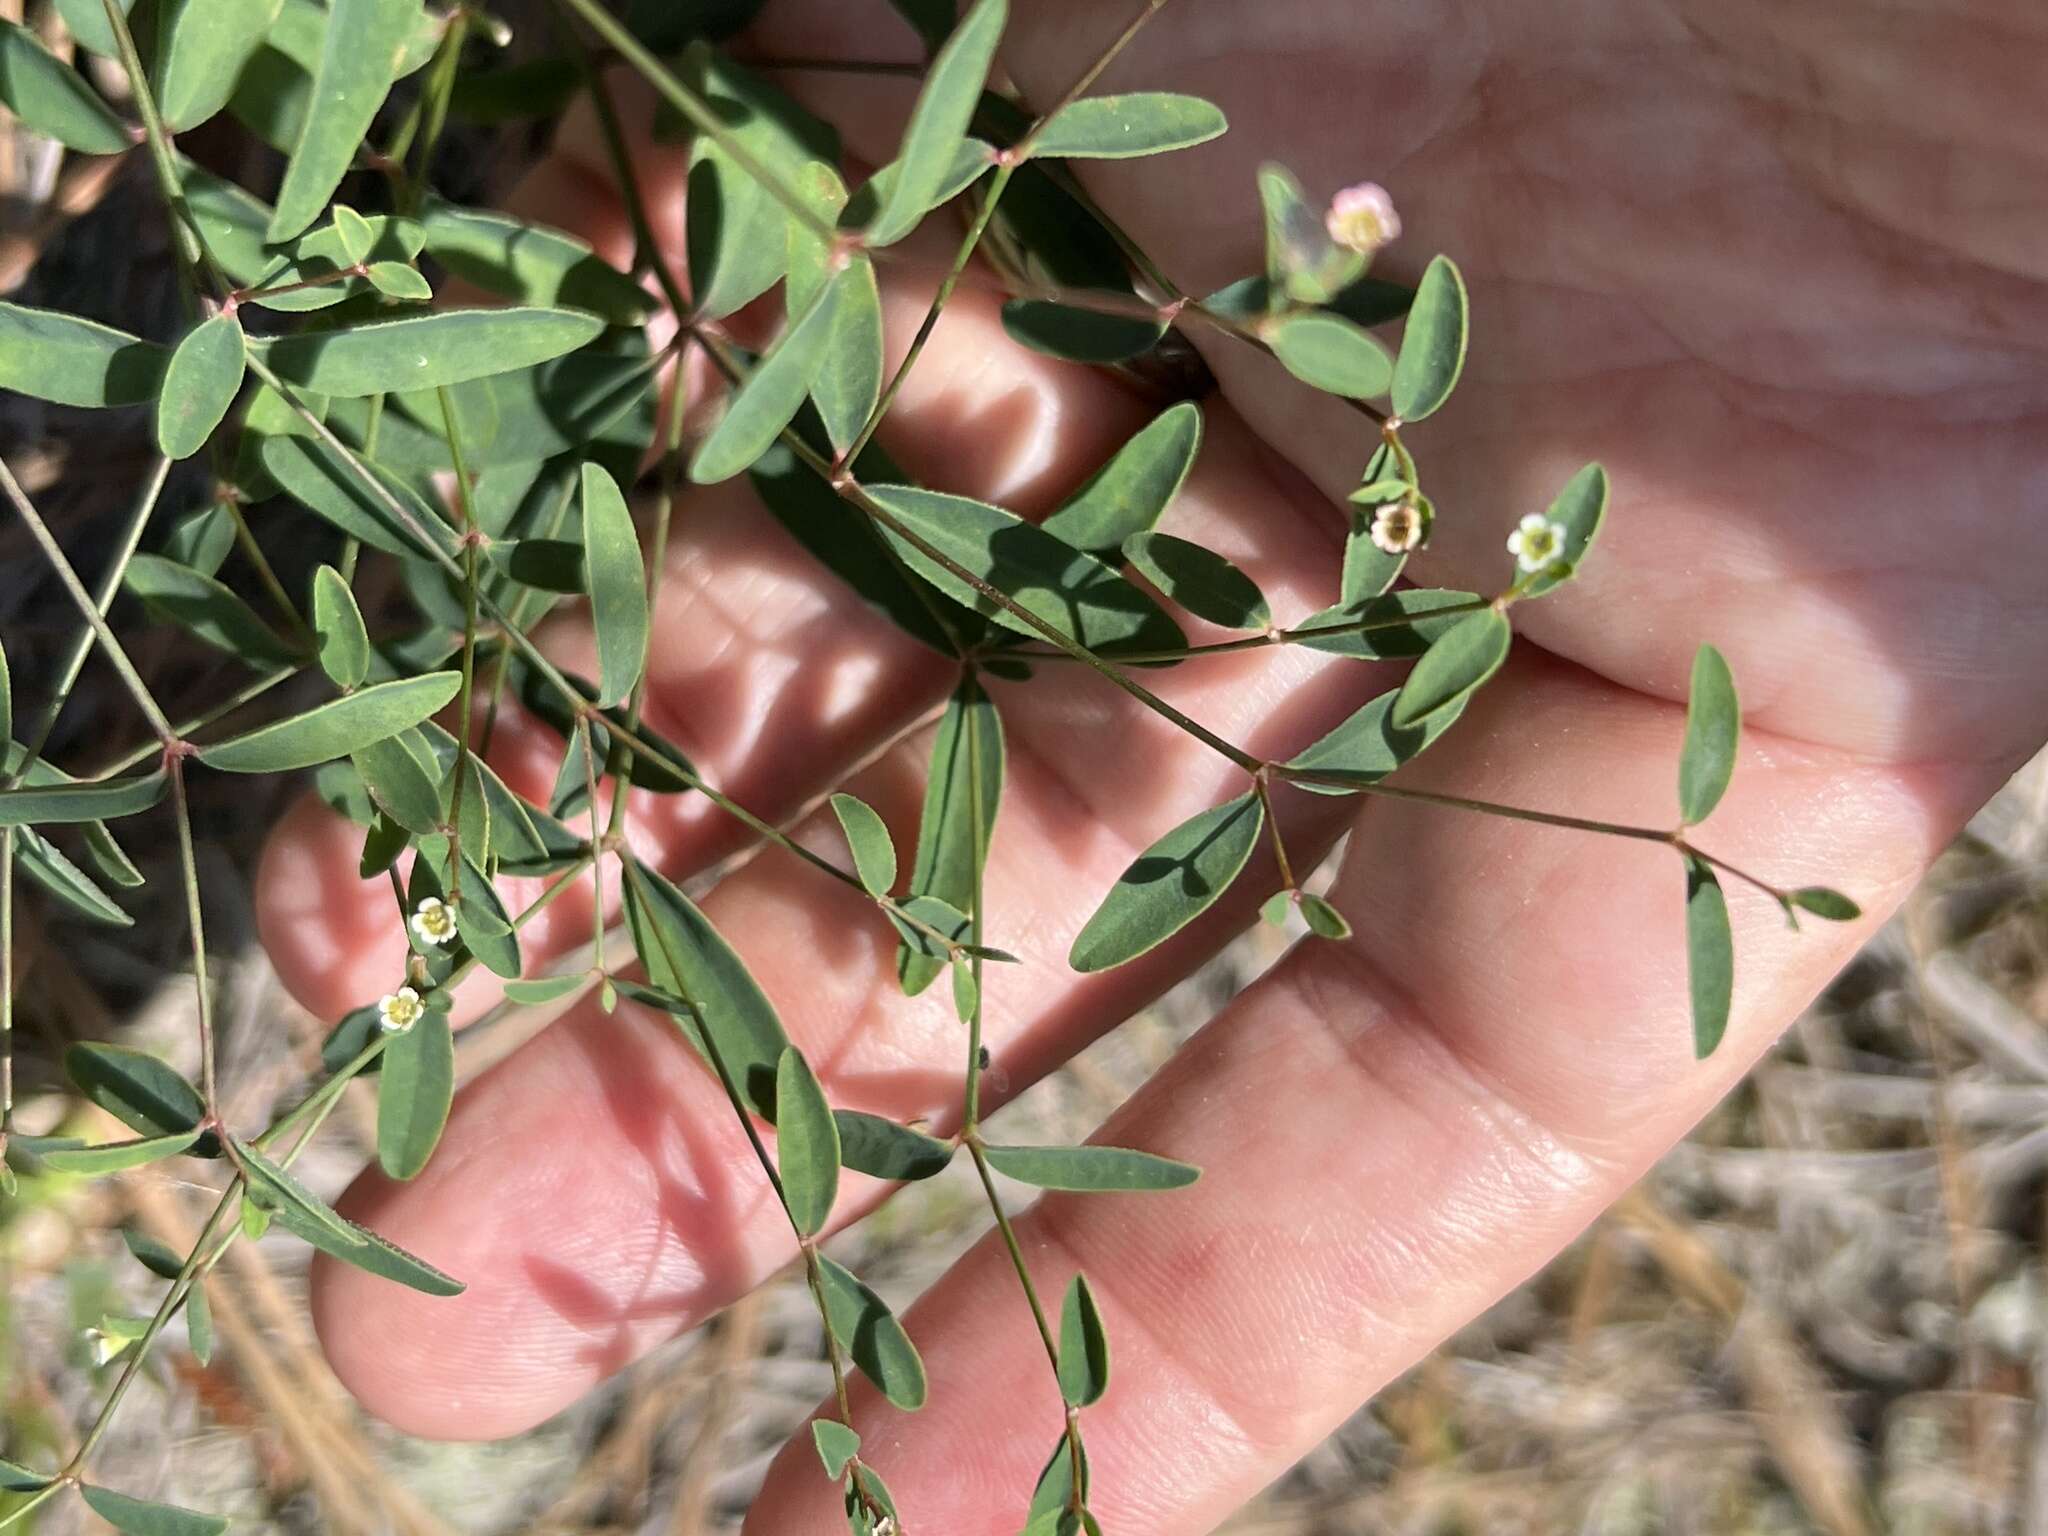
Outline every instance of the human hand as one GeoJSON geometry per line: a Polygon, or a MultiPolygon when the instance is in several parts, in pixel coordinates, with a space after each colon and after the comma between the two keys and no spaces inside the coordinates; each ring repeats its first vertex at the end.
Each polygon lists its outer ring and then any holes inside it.
{"type": "MultiPolygon", "coordinates": [[[[1442,513],[1424,581],[1498,586],[1506,531],[1588,458],[1607,463],[1617,507],[1575,586],[1516,615],[1531,643],[1403,782],[1459,796],[1667,823],[1687,666],[1701,640],[1727,653],[1748,704],[1746,749],[1714,845],[1768,876],[1829,878],[1863,902],[1864,923],[1791,935],[1767,899],[1731,890],[1740,965],[1734,1021],[1719,1055],[1690,1060],[1676,874],[1666,851],[1410,804],[1282,801],[1289,846],[1309,855],[1352,831],[1335,894],[1355,937],[1302,947],[1237,1000],[1115,1118],[1104,1138],[1200,1163],[1205,1179],[1172,1197],[1048,1197],[1019,1226],[1048,1290],[1087,1272],[1116,1345],[1118,1386],[1087,1418],[1096,1507],[1109,1530],[1155,1536],[1209,1528],[1409,1363],[1555,1253],[1731,1085],[2048,727],[2044,410],[2048,408],[2048,211],[2007,195],[2047,125],[2030,89],[2048,47],[2006,29],[1867,6],[1591,7],[1568,18],[1499,2],[1444,9],[1290,0],[1249,7],[1181,0],[1152,25],[1103,88],[1170,84],[1217,100],[1234,131],[1207,149],[1089,176],[1099,200],[1195,293],[1258,268],[1252,167],[1281,158],[1318,191],[1369,175],[1390,185],[1409,226],[1389,265],[1448,250],[1472,283],[1476,347],[1454,405],[1415,432],[1442,513]]],[[[788,1262],[791,1239],[719,1091],[660,1018],[584,1005],[462,1094],[435,1162],[410,1186],[366,1175],[343,1208],[471,1284],[461,1299],[434,1302],[323,1262],[314,1313],[335,1368],[371,1409],[420,1434],[518,1431],[788,1262]]],[[[682,506],[650,666],[650,716],[718,785],[771,818],[794,812],[933,708],[950,671],[834,585],[735,482],[682,506]]],[[[1078,977],[1064,965],[1070,938],[1138,846],[1240,785],[1234,769],[1113,690],[1078,676],[1069,687],[992,685],[1010,740],[1010,784],[987,879],[997,935],[1025,957],[989,983],[988,1045],[1013,1087],[1031,1081],[1200,963],[1275,882],[1254,877],[1176,940],[1118,971],[1078,977]]],[[[946,999],[899,997],[889,940],[861,901],[771,853],[727,879],[706,902],[842,1105],[951,1128],[961,1040],[946,999]]],[[[1011,1532],[1057,1425],[1057,1396],[1002,1253],[984,1242],[907,1319],[932,1375],[932,1404],[914,1422],[863,1399],[858,1424],[918,1529],[1011,1532]]],[[[1028,511],[1047,509],[1150,413],[1109,379],[1016,351],[976,293],[950,307],[883,436],[921,481],[1028,511]]],[[[1223,341],[1201,462],[1165,524],[1243,564],[1287,618],[1328,603],[1343,495],[1369,446],[1349,413],[1223,341]]],[[[401,949],[383,889],[356,881],[354,836],[309,805],[279,831],[259,901],[280,972],[309,1008],[330,1017],[387,987],[401,949]]],[[[1178,667],[1154,684],[1173,705],[1264,756],[1292,753],[1385,685],[1367,669],[1288,647],[1178,667]]],[[[1122,19],[1067,0],[1016,18],[1005,61],[1033,100],[1051,100],[1122,19]]],[[[754,40],[760,56],[867,56],[906,34],[881,8],[776,0],[754,40]]],[[[519,200],[620,254],[630,245],[596,157],[567,147],[519,200]]],[[[816,97],[870,164],[890,155],[903,97],[887,83],[808,74],[784,82],[816,97]]],[[[647,853],[671,876],[706,868],[736,843],[696,796],[636,813],[647,853]]],[[[836,1499],[802,1444],[770,1474],[756,1529],[833,1529],[836,1499]]],[[[908,832],[930,743],[915,734],[849,785],[908,832]]],[[[518,789],[546,791],[555,739],[514,719],[493,756],[518,789]]],[[[588,934],[589,899],[568,898],[527,931],[540,964],[588,934]]],[[[929,297],[917,277],[893,282],[888,317],[899,350],[929,297]]],[[[676,213],[675,157],[646,163],[649,193],[676,213]]],[[[850,1179],[845,1220],[886,1192],[850,1179]]],[[[554,642],[573,664],[590,642],[568,628],[554,642]]]]}

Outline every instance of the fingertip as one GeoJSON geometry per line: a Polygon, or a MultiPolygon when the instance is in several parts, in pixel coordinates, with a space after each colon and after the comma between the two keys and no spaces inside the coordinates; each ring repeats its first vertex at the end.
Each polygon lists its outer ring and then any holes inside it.
{"type": "Polygon", "coordinates": [[[296,801],[272,830],[260,860],[255,881],[258,934],[286,990],[311,1013],[329,1021],[369,998],[384,981],[401,973],[408,945],[395,917],[385,877],[365,879],[359,873],[362,830],[332,810],[312,792],[296,801]]]}

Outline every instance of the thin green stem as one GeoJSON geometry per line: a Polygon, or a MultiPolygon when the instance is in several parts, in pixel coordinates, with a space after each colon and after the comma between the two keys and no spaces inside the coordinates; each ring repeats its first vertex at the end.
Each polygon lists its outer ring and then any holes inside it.
{"type": "Polygon", "coordinates": [[[169,773],[193,961],[197,1006],[197,1027],[201,1059],[202,1095],[209,1115],[218,1116],[220,1110],[216,1069],[211,989],[208,971],[199,876],[190,821],[190,813],[181,755],[167,754],[167,769],[169,773]]]}
{"type": "Polygon", "coordinates": [[[448,112],[448,105],[471,19],[467,7],[456,8],[437,48],[434,65],[422,91],[420,103],[421,121],[418,148],[414,163],[400,191],[399,212],[410,215],[417,212],[448,112]]]}
{"type": "MultiPolygon", "coordinates": [[[[600,825],[600,807],[598,793],[597,753],[589,714],[578,714],[576,728],[582,751],[591,846],[599,852],[592,865],[593,897],[593,939],[594,965],[601,971],[605,970],[605,905],[603,883],[603,862],[604,830],[600,825]]],[[[613,812],[615,820],[623,820],[627,781],[622,770],[614,782],[613,812]]]]}
{"type": "MultiPolygon", "coordinates": [[[[1299,644],[1347,636],[1412,628],[1421,619],[1440,620],[1493,607],[1493,599],[1476,599],[1419,612],[1326,624],[1306,625],[1270,631],[1233,640],[1179,648],[1118,653],[1117,661],[1127,665],[1160,664],[1262,649],[1280,645],[1299,644]]],[[[1017,648],[992,653],[1036,661],[1067,661],[1077,659],[1065,652],[1017,648]]]]}
{"type": "Polygon", "coordinates": [[[242,511],[238,497],[230,496],[221,499],[235,528],[237,544],[256,572],[260,583],[299,641],[309,643],[314,639],[312,631],[257,541],[242,511]]]}
{"type": "MultiPolygon", "coordinates": [[[[116,545],[115,554],[95,596],[95,611],[104,618],[121,588],[127,570],[161,494],[173,461],[160,455],[116,545]]],[[[24,738],[25,752],[14,773],[7,776],[2,787],[12,787],[43,752],[96,639],[93,627],[88,623],[82,626],[59,668],[56,682],[33,733],[24,738]]],[[[150,743],[134,761],[142,760],[160,750],[160,743],[150,743]]]]}
{"type": "Polygon", "coordinates": [[[0,833],[0,1158],[4,1158],[7,1138],[12,1129],[14,1105],[13,1055],[14,999],[14,897],[15,829],[11,824],[0,833]]]}
{"type": "Polygon", "coordinates": [[[1293,890],[1298,888],[1274,806],[1268,776],[1262,773],[1254,777],[1254,788],[1264,813],[1275,854],[1278,871],[1285,889],[1293,890]]]}
{"type": "MultiPolygon", "coordinates": [[[[176,738],[183,740],[226,717],[284,682],[300,675],[299,668],[280,667],[245,685],[228,698],[178,723],[174,728],[176,738]]],[[[130,750],[89,776],[92,780],[112,778],[150,758],[161,754],[161,743],[149,742],[130,750]]]]}
{"type": "Polygon", "coordinates": [[[161,743],[168,747],[177,739],[143,681],[49,529],[4,462],[0,460],[0,486],[72,596],[77,607],[161,743]]]}
{"type": "Polygon", "coordinates": [[[1052,1369],[1058,1372],[1058,1351],[1048,1318],[1013,1227],[1002,1205],[980,1136],[976,1134],[963,1136],[963,1144],[967,1147],[1005,1247],[1030,1308],[1037,1331],[1052,1369]]]}
{"type": "Polygon", "coordinates": [[[984,877],[988,844],[984,797],[985,769],[980,710],[975,707],[980,684],[970,666],[966,679],[965,711],[969,762],[969,799],[972,817],[971,858],[972,883],[969,936],[973,947],[972,974],[975,985],[974,1005],[970,1016],[967,1066],[963,1108],[963,1134],[971,1135],[979,1129],[982,1069],[984,1005],[982,948],[984,944],[984,877]]]}
{"type": "Polygon", "coordinates": [[[465,615],[458,708],[459,733],[454,782],[450,799],[450,823],[453,848],[450,863],[449,902],[458,906],[465,859],[460,843],[461,814],[466,783],[472,775],[471,763],[475,716],[472,707],[479,614],[479,570],[480,544],[471,507],[471,488],[451,399],[447,387],[436,387],[454,474],[454,495],[462,536],[465,615]]]}

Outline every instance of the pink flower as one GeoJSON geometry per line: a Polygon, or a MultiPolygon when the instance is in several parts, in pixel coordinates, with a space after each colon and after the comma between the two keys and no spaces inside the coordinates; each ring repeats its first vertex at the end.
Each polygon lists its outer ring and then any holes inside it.
{"type": "Polygon", "coordinates": [[[1364,182],[1339,190],[1332,199],[1325,222],[1329,237],[1341,247],[1369,255],[1398,238],[1403,226],[1388,192],[1377,183],[1364,182]]]}

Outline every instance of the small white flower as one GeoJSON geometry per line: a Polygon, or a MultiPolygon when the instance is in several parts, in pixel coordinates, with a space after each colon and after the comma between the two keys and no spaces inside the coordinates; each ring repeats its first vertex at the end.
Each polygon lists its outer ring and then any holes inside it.
{"type": "Polygon", "coordinates": [[[413,932],[423,943],[439,946],[445,946],[455,941],[458,933],[454,909],[438,897],[428,896],[420,902],[410,918],[410,925],[413,932]]]}
{"type": "Polygon", "coordinates": [[[1387,191],[1376,183],[1364,182],[1345,188],[1336,193],[1326,214],[1325,225],[1330,238],[1342,248],[1369,255],[1398,238],[1403,227],[1387,191]]]}
{"type": "Polygon", "coordinates": [[[1424,520],[1418,508],[1404,502],[1383,505],[1375,513],[1369,532],[1370,541],[1383,552],[1392,555],[1406,554],[1422,545],[1424,534],[1424,520]]]}
{"type": "Polygon", "coordinates": [[[418,992],[410,986],[402,986],[394,993],[383,996],[378,1002],[379,1027],[386,1033],[401,1033],[412,1027],[424,1014],[425,1006],[418,992]]]}
{"type": "Polygon", "coordinates": [[[1517,529],[1507,540],[1507,550],[1516,557],[1523,572],[1534,573],[1542,571],[1563,559],[1566,531],[1563,526],[1539,513],[1532,513],[1522,519],[1517,529]]]}

